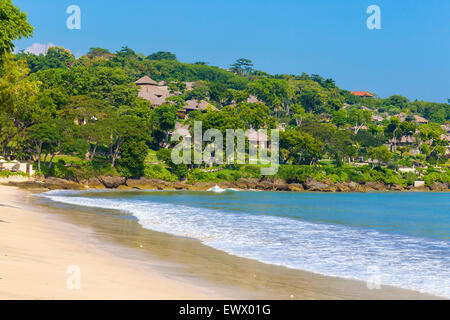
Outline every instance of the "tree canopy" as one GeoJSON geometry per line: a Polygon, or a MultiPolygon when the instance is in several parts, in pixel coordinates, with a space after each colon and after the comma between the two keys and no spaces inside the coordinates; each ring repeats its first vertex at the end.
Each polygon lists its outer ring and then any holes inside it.
{"type": "Polygon", "coordinates": [[[23,37],[28,37],[32,36],[34,29],[27,21],[27,14],[21,11],[18,7],[14,6],[11,0],[0,0],[0,65],[6,54],[12,52],[15,47],[13,41],[21,39],[23,37]]]}

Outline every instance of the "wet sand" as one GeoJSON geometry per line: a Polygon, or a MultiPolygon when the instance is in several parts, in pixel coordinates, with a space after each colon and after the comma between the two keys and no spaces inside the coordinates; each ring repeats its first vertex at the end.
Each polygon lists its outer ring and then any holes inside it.
{"type": "Polygon", "coordinates": [[[142,228],[136,220],[121,217],[120,212],[94,209],[80,209],[65,205],[50,204],[42,199],[37,199],[29,192],[0,186],[0,204],[19,207],[22,218],[17,218],[13,208],[0,206],[0,220],[7,220],[6,224],[0,221],[0,250],[6,247],[7,257],[0,251],[0,298],[36,298],[44,299],[61,298],[66,299],[96,298],[107,299],[115,297],[153,299],[202,299],[206,298],[215,299],[435,299],[436,297],[412,291],[386,286],[371,291],[365,282],[325,276],[279,266],[264,264],[257,261],[234,256],[206,246],[197,240],[172,236],[142,228]],[[22,279],[35,275],[34,264],[52,264],[57,255],[46,252],[58,252],[61,241],[79,254],[88,254],[93,269],[114,269],[102,274],[102,280],[116,287],[115,292],[94,288],[99,283],[93,283],[77,291],[65,289],[66,266],[78,263],[72,254],[66,254],[57,271],[46,274],[46,282],[57,282],[59,286],[64,285],[55,295],[50,287],[43,286],[37,295],[24,294],[35,286],[22,279]],[[33,251],[21,261],[12,262],[11,256],[18,255],[26,244],[32,242],[31,233],[21,231],[40,227],[40,233],[33,236],[39,238],[51,235],[57,244],[47,248],[45,253],[33,251]],[[27,265],[29,269],[13,270],[20,262],[27,265]],[[3,269],[4,264],[9,264],[9,275],[5,277],[3,269]],[[5,226],[9,223],[17,225],[16,229],[5,226]],[[2,232],[10,228],[8,236],[2,232]],[[5,280],[8,280],[8,286],[4,287],[5,280]],[[17,240],[11,242],[10,236],[17,240]],[[183,288],[173,291],[168,289],[183,288]]]}
{"type": "Polygon", "coordinates": [[[227,297],[201,287],[180,280],[170,278],[161,273],[146,268],[137,260],[127,259],[112,255],[102,248],[101,244],[93,240],[94,232],[52,219],[39,212],[28,209],[24,203],[30,194],[13,188],[0,186],[0,299],[191,299],[218,299],[227,297]]]}

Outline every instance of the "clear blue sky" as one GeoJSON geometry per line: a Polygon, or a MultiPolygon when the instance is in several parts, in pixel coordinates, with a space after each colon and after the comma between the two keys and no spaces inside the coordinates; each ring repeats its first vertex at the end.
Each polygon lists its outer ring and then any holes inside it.
{"type": "Polygon", "coordinates": [[[24,49],[35,43],[45,44],[50,42],[67,48],[77,55],[86,53],[90,47],[102,47],[115,51],[124,46],[128,46],[138,52],[149,54],[156,51],[171,51],[183,62],[203,61],[226,68],[236,59],[243,57],[253,60],[256,68],[271,73],[314,73],[333,78],[341,88],[352,90],[368,90],[385,97],[395,94],[401,94],[413,99],[446,102],[450,95],[450,1],[446,0],[341,0],[229,0],[225,1],[205,0],[130,0],[126,1],[110,0],[12,0],[15,4],[28,13],[30,21],[36,30],[33,38],[16,42],[18,49],[24,49]],[[67,7],[74,4],[81,8],[82,18],[82,30],[70,30],[66,29],[67,7]],[[369,30],[366,26],[366,8],[374,3],[381,8],[381,30],[369,30]]]}

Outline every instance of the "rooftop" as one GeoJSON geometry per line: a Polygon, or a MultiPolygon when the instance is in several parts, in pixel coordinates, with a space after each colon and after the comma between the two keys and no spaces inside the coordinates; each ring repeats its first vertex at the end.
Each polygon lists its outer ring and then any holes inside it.
{"type": "Polygon", "coordinates": [[[135,82],[136,85],[158,85],[158,83],[149,77],[148,76],[144,76],[135,82]]]}
{"type": "Polygon", "coordinates": [[[353,95],[361,97],[373,97],[373,95],[367,91],[351,91],[350,93],[353,95]]]}

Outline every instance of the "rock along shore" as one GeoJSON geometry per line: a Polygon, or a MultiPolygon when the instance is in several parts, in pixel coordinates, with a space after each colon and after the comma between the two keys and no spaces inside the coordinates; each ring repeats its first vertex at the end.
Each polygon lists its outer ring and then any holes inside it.
{"type": "Polygon", "coordinates": [[[146,190],[178,190],[205,191],[217,185],[222,188],[233,188],[243,190],[280,191],[304,192],[360,192],[383,191],[434,191],[441,192],[450,191],[450,184],[438,183],[428,186],[417,188],[411,187],[405,188],[399,185],[376,182],[359,183],[351,182],[338,183],[324,182],[320,182],[313,179],[309,179],[305,182],[301,183],[289,183],[279,180],[274,181],[266,179],[246,178],[242,178],[234,182],[203,182],[189,183],[185,181],[171,182],[155,179],[144,178],[136,179],[127,179],[123,177],[113,176],[104,176],[76,182],[68,180],[51,177],[47,178],[38,178],[28,181],[10,181],[6,184],[28,189],[33,189],[56,190],[60,189],[67,190],[106,189],[114,189],[125,190],[129,189],[146,190]]]}

